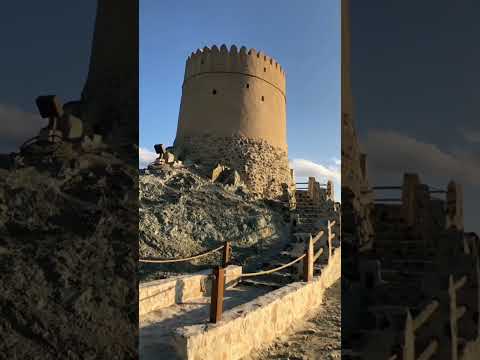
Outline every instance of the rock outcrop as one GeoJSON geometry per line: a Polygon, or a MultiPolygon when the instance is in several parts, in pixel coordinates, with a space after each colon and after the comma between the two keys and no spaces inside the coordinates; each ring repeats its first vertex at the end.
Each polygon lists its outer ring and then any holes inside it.
{"type": "Polygon", "coordinates": [[[72,101],[64,105],[63,111],[82,120],[87,138],[81,139],[82,143],[67,142],[32,144],[21,153],[0,156],[0,270],[2,274],[0,284],[0,359],[137,359],[138,317],[138,291],[136,279],[138,248],[138,147],[134,147],[138,140],[138,1],[122,0],[98,0],[97,13],[89,73],[80,101],[72,101]],[[94,134],[101,134],[107,145],[99,144],[94,134]]]}
{"type": "Polygon", "coordinates": [[[36,152],[15,155],[13,164],[7,169],[0,169],[0,265],[2,276],[0,283],[0,329],[1,335],[0,352],[4,358],[34,359],[33,354],[41,354],[41,359],[58,359],[60,353],[69,359],[132,358],[136,357],[137,317],[136,257],[137,251],[137,172],[136,168],[127,166],[112,153],[102,149],[87,151],[76,149],[69,144],[55,145],[48,154],[36,152]]]}
{"type": "MultiPolygon", "coordinates": [[[[175,168],[166,165],[155,170],[143,170],[139,179],[140,208],[139,212],[140,246],[140,257],[169,258],[187,257],[219,246],[226,241],[232,241],[234,260],[242,264],[249,256],[258,252],[260,247],[264,249],[271,247],[273,252],[277,245],[289,241],[288,207],[279,202],[266,201],[258,198],[248,191],[243,183],[234,180],[237,176],[235,171],[225,170],[214,180],[200,174],[199,166],[183,167],[175,168]]],[[[195,263],[197,265],[206,264],[210,265],[218,263],[221,256],[216,254],[195,263]]],[[[192,266],[175,264],[173,267],[163,266],[164,270],[170,269],[177,271],[192,270],[192,266]]],[[[149,271],[154,268],[147,264],[144,269],[149,271]]]]}

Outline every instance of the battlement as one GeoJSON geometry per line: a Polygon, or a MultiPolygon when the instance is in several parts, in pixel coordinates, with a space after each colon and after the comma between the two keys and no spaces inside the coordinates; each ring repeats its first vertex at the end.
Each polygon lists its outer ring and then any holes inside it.
{"type": "Polygon", "coordinates": [[[186,63],[184,83],[191,78],[201,74],[220,73],[236,73],[259,78],[269,83],[277,88],[285,95],[286,91],[286,74],[284,70],[276,60],[253,48],[247,51],[246,47],[242,46],[239,51],[235,45],[231,46],[230,51],[225,44],[219,48],[215,45],[210,48],[204,46],[203,51],[199,49],[188,58],[186,63]]]}

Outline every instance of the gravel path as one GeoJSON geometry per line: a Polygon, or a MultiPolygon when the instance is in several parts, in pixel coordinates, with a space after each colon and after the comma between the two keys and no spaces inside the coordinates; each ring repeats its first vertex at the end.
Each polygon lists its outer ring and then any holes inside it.
{"type": "Polygon", "coordinates": [[[321,311],[313,318],[307,321],[300,327],[294,333],[280,337],[275,343],[251,356],[242,360],[268,360],[272,359],[297,360],[328,360],[341,359],[341,296],[340,281],[337,281],[333,286],[326,290],[325,297],[325,301],[321,311]]]}

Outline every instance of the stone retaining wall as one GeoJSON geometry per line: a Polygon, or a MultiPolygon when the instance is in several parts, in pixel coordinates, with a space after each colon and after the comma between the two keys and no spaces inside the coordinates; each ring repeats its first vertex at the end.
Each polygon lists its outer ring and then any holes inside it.
{"type": "Polygon", "coordinates": [[[336,249],[331,262],[323,271],[321,275],[315,277],[311,283],[297,282],[271,292],[252,301],[234,308],[224,313],[222,321],[216,324],[206,324],[183,327],[176,330],[175,345],[180,358],[190,360],[233,360],[240,359],[254,350],[273,342],[275,338],[286,332],[299,322],[317,312],[322,304],[324,291],[339,279],[341,275],[341,249],[336,249]]]}
{"type": "MultiPolygon", "coordinates": [[[[185,275],[171,278],[148,282],[139,286],[139,317],[150,312],[176,304],[182,303],[186,301],[208,295],[211,289],[211,270],[207,270],[190,275],[185,275]]],[[[242,272],[242,267],[230,265],[226,269],[226,283],[227,287],[234,286],[240,279],[242,272]]]]}

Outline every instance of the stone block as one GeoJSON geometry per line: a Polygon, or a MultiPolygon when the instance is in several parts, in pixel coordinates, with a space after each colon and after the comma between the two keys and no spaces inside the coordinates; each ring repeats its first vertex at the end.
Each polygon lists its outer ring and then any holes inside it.
{"type": "Polygon", "coordinates": [[[241,179],[239,174],[236,170],[227,168],[224,168],[222,172],[217,177],[216,181],[220,182],[225,185],[237,186],[241,184],[241,179]]]}
{"type": "Polygon", "coordinates": [[[82,121],[78,118],[72,115],[68,114],[64,114],[61,119],[59,126],[65,138],[72,140],[80,139],[83,135],[83,125],[82,121]]]}
{"type": "Polygon", "coordinates": [[[167,164],[171,164],[175,161],[175,157],[173,153],[167,151],[163,154],[163,158],[167,164]]]}
{"type": "Polygon", "coordinates": [[[160,155],[164,154],[166,150],[165,151],[165,147],[164,144],[155,144],[154,147],[156,153],[160,155]]]}
{"type": "Polygon", "coordinates": [[[177,288],[176,287],[176,280],[164,279],[165,280],[154,281],[140,286],[139,291],[139,317],[150,312],[175,304],[177,288]]]}
{"type": "Polygon", "coordinates": [[[212,182],[215,182],[222,173],[224,170],[224,166],[217,164],[212,170],[211,174],[211,178],[212,182]]]}
{"type": "MultiPolygon", "coordinates": [[[[183,303],[196,298],[209,295],[211,290],[211,270],[207,270],[190,275],[184,275],[171,278],[148,282],[139,286],[139,315],[141,316],[153,311],[176,304],[183,303]]],[[[226,288],[236,285],[241,278],[242,270],[241,266],[230,265],[226,269],[226,288]]]]}

